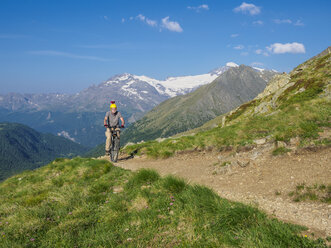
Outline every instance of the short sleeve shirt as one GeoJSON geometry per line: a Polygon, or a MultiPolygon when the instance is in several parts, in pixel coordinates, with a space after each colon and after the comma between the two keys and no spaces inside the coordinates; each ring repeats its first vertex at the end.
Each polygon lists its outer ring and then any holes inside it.
{"type": "Polygon", "coordinates": [[[119,119],[123,117],[122,116],[121,113],[117,111],[114,115],[111,111],[108,111],[106,114],[105,118],[107,118],[107,122],[110,127],[115,127],[119,126],[119,119]]]}

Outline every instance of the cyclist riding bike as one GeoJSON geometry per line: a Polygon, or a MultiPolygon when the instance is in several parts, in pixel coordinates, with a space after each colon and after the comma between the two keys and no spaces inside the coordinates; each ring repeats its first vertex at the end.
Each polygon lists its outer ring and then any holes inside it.
{"type": "Polygon", "coordinates": [[[105,136],[107,137],[106,142],[105,148],[106,154],[107,156],[111,155],[111,161],[116,162],[117,162],[117,158],[120,145],[119,142],[120,137],[119,135],[120,131],[120,127],[123,128],[125,123],[123,118],[120,112],[117,111],[117,107],[115,103],[115,101],[111,101],[110,109],[111,110],[106,113],[106,115],[104,119],[104,125],[107,129],[106,128],[105,136]],[[119,124],[119,120],[121,120],[121,127],[119,124]]]}

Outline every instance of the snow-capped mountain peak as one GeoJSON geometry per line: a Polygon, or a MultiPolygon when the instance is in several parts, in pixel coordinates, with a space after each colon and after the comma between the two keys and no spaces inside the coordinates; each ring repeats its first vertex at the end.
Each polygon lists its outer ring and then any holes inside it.
{"type": "MultiPolygon", "coordinates": [[[[238,67],[240,66],[233,62],[228,62],[225,66],[219,67],[208,73],[196,75],[169,77],[163,80],[160,80],[143,75],[137,75],[126,73],[116,75],[99,85],[95,88],[91,88],[91,91],[103,92],[98,95],[100,98],[102,93],[105,98],[110,98],[116,100],[120,103],[125,103],[129,102],[131,103],[142,112],[148,110],[150,106],[154,106],[168,98],[189,93],[203,85],[209,84],[229,69],[238,67]]],[[[255,70],[259,71],[263,77],[267,77],[269,74],[259,68],[255,68],[255,70]]]]}
{"type": "Polygon", "coordinates": [[[116,85],[120,86],[121,90],[127,93],[127,94],[134,95],[140,99],[144,96],[139,95],[138,84],[147,84],[151,86],[161,95],[167,97],[173,97],[179,95],[185,94],[190,92],[202,85],[210,83],[229,68],[229,66],[223,66],[209,73],[197,75],[182,76],[174,77],[169,77],[164,80],[159,80],[143,75],[140,76],[127,73],[116,75],[108,80],[102,84],[107,87],[116,85]]]}
{"type": "Polygon", "coordinates": [[[239,67],[239,65],[233,62],[227,62],[226,65],[228,67],[239,67]]]}

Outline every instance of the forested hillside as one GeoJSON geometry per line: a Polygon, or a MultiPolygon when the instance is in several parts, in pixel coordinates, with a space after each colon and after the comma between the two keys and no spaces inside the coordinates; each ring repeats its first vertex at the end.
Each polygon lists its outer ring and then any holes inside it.
{"type": "Polygon", "coordinates": [[[41,166],[51,161],[57,157],[71,157],[79,155],[85,152],[88,149],[76,143],[62,137],[55,136],[51,134],[46,134],[40,133],[25,125],[13,123],[0,123],[0,181],[15,173],[28,169],[33,169],[41,166]]]}

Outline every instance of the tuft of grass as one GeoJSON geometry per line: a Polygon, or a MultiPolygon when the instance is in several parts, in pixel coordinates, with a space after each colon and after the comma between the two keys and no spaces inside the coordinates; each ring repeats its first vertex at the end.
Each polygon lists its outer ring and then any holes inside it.
{"type": "Polygon", "coordinates": [[[281,195],[281,191],[277,190],[276,192],[275,190],[275,195],[277,196],[281,195]]]}
{"type": "Polygon", "coordinates": [[[221,167],[224,167],[231,164],[231,162],[229,161],[224,161],[221,165],[221,167]]]}
{"type": "Polygon", "coordinates": [[[150,184],[160,179],[160,175],[154,170],[148,169],[142,169],[140,170],[130,178],[128,183],[127,186],[133,188],[131,187],[135,187],[137,185],[150,184]]]}
{"type": "Polygon", "coordinates": [[[321,184],[316,184],[308,186],[304,183],[303,183],[296,185],[295,191],[291,191],[288,195],[296,202],[307,201],[318,201],[323,202],[329,204],[331,204],[331,185],[325,186],[327,185],[321,184]]]}
{"type": "Polygon", "coordinates": [[[185,189],[186,184],[184,180],[171,175],[164,178],[164,183],[163,185],[165,189],[173,193],[179,193],[185,189]]]}
{"type": "Polygon", "coordinates": [[[291,151],[291,149],[283,147],[279,147],[277,148],[272,151],[272,155],[275,156],[281,155],[291,151]]]}

